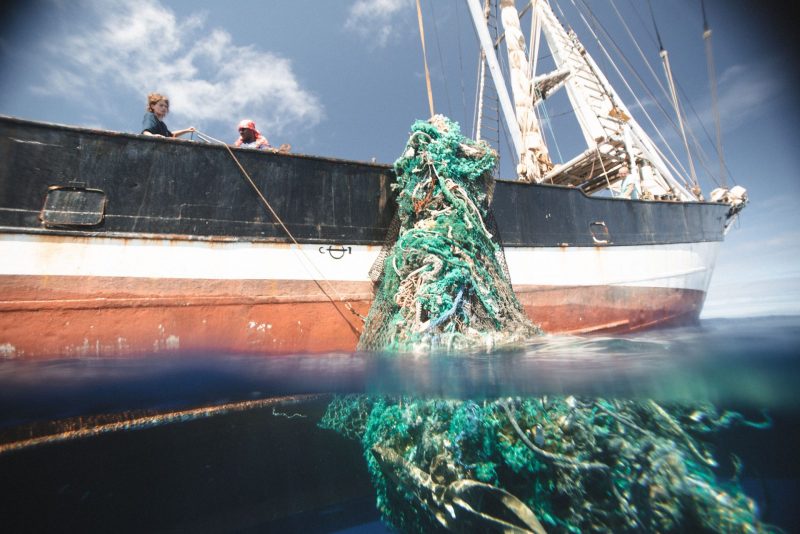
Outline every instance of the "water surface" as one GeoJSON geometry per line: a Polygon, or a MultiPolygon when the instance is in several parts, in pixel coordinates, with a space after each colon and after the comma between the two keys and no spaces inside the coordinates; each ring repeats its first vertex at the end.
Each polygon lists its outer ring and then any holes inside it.
{"type": "MultiPolygon", "coordinates": [[[[385,531],[374,508],[374,495],[359,444],[316,426],[333,394],[359,393],[473,399],[562,395],[701,403],[738,411],[750,422],[772,421],[767,431],[737,425],[717,436],[717,457],[728,459],[734,454],[743,461],[742,484],[758,505],[762,519],[793,531],[791,508],[798,498],[800,397],[799,316],[704,320],[699,326],[612,337],[544,336],[516,349],[484,354],[421,357],[358,353],[264,357],[214,353],[154,354],[139,359],[26,361],[0,361],[0,477],[6,481],[0,501],[0,513],[12,531],[276,531],[385,531]]],[[[730,462],[721,462],[720,477],[732,475],[730,462]]]]}

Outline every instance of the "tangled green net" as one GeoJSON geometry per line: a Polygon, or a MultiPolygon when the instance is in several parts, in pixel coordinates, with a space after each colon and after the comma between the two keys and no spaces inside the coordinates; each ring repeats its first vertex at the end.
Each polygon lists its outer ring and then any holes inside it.
{"type": "MultiPolygon", "coordinates": [[[[377,506],[386,522],[400,532],[767,532],[770,528],[759,522],[753,501],[746,497],[735,480],[722,481],[714,474],[717,465],[706,437],[737,420],[733,413],[718,414],[711,406],[660,405],[655,402],[564,397],[469,401],[352,396],[334,398],[319,425],[361,442],[377,495],[377,506]]],[[[403,155],[396,163],[399,229],[396,241],[382,262],[380,285],[359,344],[361,349],[393,353],[490,349],[518,343],[541,333],[524,314],[505,273],[501,251],[487,225],[496,156],[487,146],[462,137],[457,124],[436,116],[429,122],[416,121],[403,155]]]]}
{"type": "Polygon", "coordinates": [[[514,294],[501,262],[502,252],[486,224],[494,181],[492,175],[497,160],[496,155],[486,143],[477,143],[462,136],[458,125],[439,115],[428,121],[416,121],[403,154],[395,163],[399,232],[391,251],[383,260],[381,280],[359,344],[359,349],[399,352],[476,349],[514,343],[541,333],[525,315],[514,294]]]}
{"type": "Polygon", "coordinates": [[[404,399],[353,396],[334,399],[320,425],[361,441],[377,495],[377,506],[386,522],[400,532],[634,532],[780,532],[760,522],[753,501],[743,493],[737,479],[722,480],[714,473],[718,466],[708,439],[717,431],[739,420],[734,412],[717,413],[713,406],[660,405],[656,402],[566,397],[472,401],[404,399]]]}

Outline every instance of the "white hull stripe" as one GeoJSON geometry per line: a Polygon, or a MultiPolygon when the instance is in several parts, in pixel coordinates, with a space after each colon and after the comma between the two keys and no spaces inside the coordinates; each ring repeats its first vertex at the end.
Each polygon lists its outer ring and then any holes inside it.
{"type": "MultiPolygon", "coordinates": [[[[79,276],[232,280],[306,280],[319,279],[360,282],[369,281],[368,272],[380,252],[378,246],[302,245],[300,250],[295,245],[243,242],[217,242],[139,239],[83,238],[21,234],[0,234],[0,275],[79,276]]],[[[543,248],[511,247],[504,250],[513,285],[556,286],[611,285],[707,290],[719,246],[718,242],[582,248],[578,247],[543,248]]]]}
{"type": "Polygon", "coordinates": [[[574,285],[613,285],[689,289],[706,291],[714,268],[720,242],[702,242],[677,244],[601,247],[517,248],[512,246],[504,250],[511,277],[514,285],[538,285],[551,286],[574,285]]]}

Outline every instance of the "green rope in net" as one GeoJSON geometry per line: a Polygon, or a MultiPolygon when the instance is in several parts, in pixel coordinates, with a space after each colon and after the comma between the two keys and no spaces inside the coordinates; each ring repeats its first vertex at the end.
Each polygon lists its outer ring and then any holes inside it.
{"type": "Polygon", "coordinates": [[[377,506],[385,521],[400,532],[609,532],[781,532],[759,522],[754,502],[744,494],[736,478],[722,481],[715,473],[717,465],[709,438],[732,420],[730,411],[719,415],[712,406],[660,405],[653,401],[642,401],[556,397],[467,401],[351,396],[334,399],[320,425],[360,440],[377,495],[377,506]]]}
{"type": "MultiPolygon", "coordinates": [[[[570,396],[469,401],[357,396],[334,397],[319,425],[361,442],[377,496],[377,506],[385,521],[399,532],[769,532],[769,527],[759,522],[753,501],[746,497],[735,480],[719,481],[708,436],[740,419],[732,411],[718,415],[711,406],[660,405],[655,402],[576,398],[570,396]]],[[[428,122],[416,121],[403,155],[396,163],[399,229],[397,239],[383,260],[380,285],[359,344],[360,349],[394,353],[490,349],[520,343],[541,332],[524,314],[505,273],[501,252],[486,224],[493,183],[491,175],[497,156],[485,145],[463,138],[457,124],[439,116],[428,122]]]]}
{"type": "Polygon", "coordinates": [[[383,260],[382,276],[359,343],[359,349],[404,352],[475,349],[519,342],[542,332],[525,316],[501,264],[502,252],[485,223],[488,213],[494,183],[492,173],[497,161],[496,154],[484,143],[477,143],[462,136],[458,124],[436,115],[430,122],[416,121],[401,159],[395,162],[399,233],[391,251],[383,260]]]}

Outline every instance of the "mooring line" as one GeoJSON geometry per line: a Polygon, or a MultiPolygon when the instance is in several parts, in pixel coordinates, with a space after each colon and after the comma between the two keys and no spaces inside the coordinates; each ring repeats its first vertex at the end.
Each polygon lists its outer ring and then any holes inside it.
{"type": "MultiPolygon", "coordinates": [[[[231,413],[264,408],[272,405],[273,416],[284,415],[275,412],[275,406],[299,398],[294,396],[290,396],[228,403],[212,406],[162,413],[148,413],[144,410],[138,412],[86,417],[76,417],[54,423],[64,430],[57,432],[0,443],[0,455],[37,446],[75,440],[120,431],[144,429],[171,423],[179,423],[231,413]]],[[[304,417],[304,414],[293,414],[292,417],[304,417]]],[[[299,396],[309,398],[313,396],[299,396]]]]}
{"type": "MultiPolygon", "coordinates": [[[[197,136],[206,141],[221,144],[227,151],[239,169],[264,205],[305,259],[307,264],[311,266],[316,272],[320,279],[324,281],[335,296],[349,311],[363,322],[367,319],[357,312],[349,301],[342,297],[333,285],[305,252],[299,243],[270,204],[260,189],[244,168],[227,143],[214,138],[202,132],[196,130],[197,136]]],[[[313,279],[313,281],[320,290],[324,294],[354,332],[360,337],[361,330],[353,325],[341,312],[336,305],[336,301],[322,285],[318,279],[313,279]]]]}

